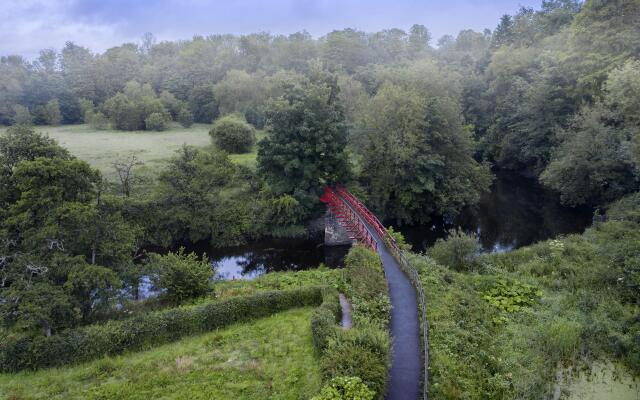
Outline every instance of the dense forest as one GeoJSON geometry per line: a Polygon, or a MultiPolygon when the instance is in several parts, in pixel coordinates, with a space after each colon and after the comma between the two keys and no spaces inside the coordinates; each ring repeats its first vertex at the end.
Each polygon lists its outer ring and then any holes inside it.
{"type": "MultiPolygon", "coordinates": [[[[45,49],[32,61],[16,55],[0,58],[0,125],[8,126],[0,138],[0,318],[5,331],[48,335],[109,318],[123,287],[136,291],[143,276],[159,270],[157,285],[169,291],[174,305],[207,291],[184,282],[182,266],[192,274],[206,274],[207,265],[181,252],[148,257],[145,250],[208,241],[214,246],[236,245],[265,236],[289,237],[313,234],[313,222],[326,211],[318,199],[325,185],[345,184],[381,218],[393,224],[427,223],[436,216],[450,216],[475,203],[492,184],[492,170],[501,169],[535,178],[559,194],[563,204],[601,209],[640,189],[640,0],[543,0],[540,9],[522,8],[516,15],[504,15],[493,31],[464,31],[434,40],[426,26],[415,24],[407,31],[395,28],[370,33],[352,29],[337,30],[316,39],[304,31],[285,36],[268,34],[195,36],[192,40],[157,42],[153,35],[98,53],[70,42],[61,50],[45,49]],[[45,134],[45,126],[83,123],[95,130],[161,131],[172,125],[211,124],[212,148],[184,146],[162,169],[146,175],[137,174],[135,157],[114,164],[117,180],[109,179],[45,134]],[[248,153],[255,145],[258,154],[255,168],[231,162],[229,154],[248,153]]],[[[626,269],[631,288],[639,289],[637,263],[626,269]]],[[[638,305],[638,295],[629,289],[628,302],[638,305]]]]}

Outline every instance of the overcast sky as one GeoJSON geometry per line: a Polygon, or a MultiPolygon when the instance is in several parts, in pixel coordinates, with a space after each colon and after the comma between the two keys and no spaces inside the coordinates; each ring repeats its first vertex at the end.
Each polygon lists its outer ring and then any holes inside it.
{"type": "Polygon", "coordinates": [[[17,54],[30,58],[36,57],[40,49],[49,48],[60,49],[67,40],[100,52],[124,42],[137,42],[145,32],[151,32],[160,40],[189,39],[195,34],[204,35],[219,33],[239,34],[264,31],[276,34],[285,34],[306,30],[316,38],[333,30],[348,27],[360,29],[369,32],[394,27],[407,30],[414,23],[426,25],[436,39],[446,34],[456,34],[459,30],[469,28],[480,31],[485,28],[494,29],[500,16],[506,13],[513,14],[522,6],[540,7],[541,0],[273,0],[6,0],[0,0],[0,55],[17,54]]]}

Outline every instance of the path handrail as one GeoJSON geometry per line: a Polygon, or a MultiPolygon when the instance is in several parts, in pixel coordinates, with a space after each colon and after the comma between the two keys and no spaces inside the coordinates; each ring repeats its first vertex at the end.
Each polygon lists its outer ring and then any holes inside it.
{"type": "Polygon", "coordinates": [[[419,275],[417,271],[407,259],[403,251],[398,245],[396,241],[373,213],[370,212],[358,198],[354,196],[345,188],[337,185],[336,190],[376,231],[387,244],[392,251],[394,256],[398,261],[402,269],[409,278],[417,292],[420,305],[423,328],[424,370],[423,400],[428,400],[428,364],[429,360],[428,347],[428,324],[426,312],[425,292],[419,275]]]}

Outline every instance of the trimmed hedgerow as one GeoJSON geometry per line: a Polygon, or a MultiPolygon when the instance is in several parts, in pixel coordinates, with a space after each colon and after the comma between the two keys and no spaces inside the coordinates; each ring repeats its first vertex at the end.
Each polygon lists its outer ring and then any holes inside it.
{"type": "Polygon", "coordinates": [[[336,323],[339,319],[341,315],[341,309],[337,290],[330,288],[326,288],[323,293],[323,302],[320,307],[314,310],[311,315],[311,327],[313,343],[316,350],[322,353],[327,346],[329,339],[335,335],[336,327],[336,323]]]}
{"type": "Polygon", "coordinates": [[[231,298],[223,301],[196,306],[178,308],[141,315],[122,321],[112,321],[101,325],[97,325],[66,331],[60,334],[48,337],[41,336],[31,337],[7,337],[0,340],[0,372],[12,372],[28,369],[36,369],[86,361],[106,355],[118,354],[127,351],[146,349],[190,335],[205,332],[234,323],[271,315],[290,308],[320,304],[322,300],[322,287],[308,287],[303,289],[260,293],[252,296],[231,298]]]}

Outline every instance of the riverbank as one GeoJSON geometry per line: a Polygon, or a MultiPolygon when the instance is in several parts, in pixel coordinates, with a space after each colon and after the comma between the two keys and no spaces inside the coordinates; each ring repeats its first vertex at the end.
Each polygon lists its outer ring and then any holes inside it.
{"type": "MultiPolygon", "coordinates": [[[[640,196],[636,195],[614,205],[609,210],[606,222],[599,222],[581,235],[571,235],[542,242],[507,253],[482,255],[460,271],[438,263],[426,256],[412,255],[412,262],[420,272],[427,293],[430,353],[430,398],[483,398],[506,399],[518,398],[529,399],[552,398],[558,386],[563,396],[577,390],[575,385],[584,385],[590,370],[595,374],[602,363],[614,362],[636,383],[640,377],[640,305],[638,275],[640,247],[640,220],[638,216],[640,196]],[[583,376],[565,374],[568,369],[581,372],[583,376]]],[[[625,396],[631,396],[638,386],[619,386],[625,396]]]]}

